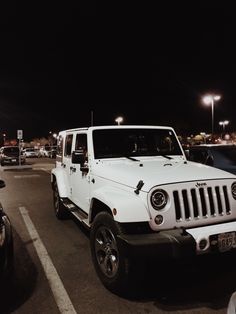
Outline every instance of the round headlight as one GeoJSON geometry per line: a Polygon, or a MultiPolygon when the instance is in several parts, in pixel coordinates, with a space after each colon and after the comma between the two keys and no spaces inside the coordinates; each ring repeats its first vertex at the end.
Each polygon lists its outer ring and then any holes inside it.
{"type": "Polygon", "coordinates": [[[151,195],[151,203],[154,209],[158,210],[162,209],[166,206],[168,199],[168,195],[164,190],[158,189],[159,190],[155,190],[151,195]]]}
{"type": "Polygon", "coordinates": [[[236,199],[236,182],[234,182],[231,186],[231,190],[233,198],[236,199]]]}

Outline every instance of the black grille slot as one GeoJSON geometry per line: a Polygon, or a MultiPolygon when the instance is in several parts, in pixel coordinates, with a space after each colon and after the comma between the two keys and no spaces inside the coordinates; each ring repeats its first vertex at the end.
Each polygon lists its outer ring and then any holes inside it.
{"type": "Polygon", "coordinates": [[[218,186],[216,187],[215,188],[217,199],[218,206],[219,214],[222,214],[223,211],[221,198],[220,195],[220,190],[218,186]]]}
{"type": "Polygon", "coordinates": [[[197,200],[196,190],[195,189],[191,189],[191,195],[192,199],[193,209],[194,216],[195,218],[199,216],[199,210],[197,200]]]}
{"type": "Polygon", "coordinates": [[[181,218],[181,211],[180,204],[179,195],[178,191],[174,191],[173,193],[175,206],[176,218],[176,220],[180,220],[181,218]]]}
{"type": "Polygon", "coordinates": [[[230,213],[230,207],[228,195],[227,186],[223,186],[223,190],[225,201],[226,209],[226,213],[230,213]]]}
{"type": "Polygon", "coordinates": [[[182,190],[183,201],[184,205],[185,214],[185,218],[188,219],[190,218],[189,201],[188,203],[187,193],[187,190],[182,190]]]}
{"type": "Polygon", "coordinates": [[[199,190],[201,202],[202,210],[202,214],[203,216],[207,216],[206,200],[205,199],[204,190],[205,189],[201,188],[199,190]]]}
{"type": "Polygon", "coordinates": [[[210,212],[212,216],[215,215],[216,211],[215,212],[215,207],[213,199],[212,188],[210,187],[207,188],[209,198],[210,208],[210,212]]]}

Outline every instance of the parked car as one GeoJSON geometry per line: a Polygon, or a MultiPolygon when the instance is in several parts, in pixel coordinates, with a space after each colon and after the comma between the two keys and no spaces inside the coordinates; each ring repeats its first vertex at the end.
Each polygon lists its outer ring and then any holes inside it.
{"type": "Polygon", "coordinates": [[[191,161],[197,162],[211,166],[236,174],[236,145],[218,144],[205,144],[203,145],[199,145],[190,147],[189,150],[188,155],[188,159],[191,161]]]}
{"type": "Polygon", "coordinates": [[[57,150],[57,146],[51,146],[49,151],[48,152],[48,157],[51,158],[56,158],[57,150]]]}
{"type": "MultiPolygon", "coordinates": [[[[12,274],[13,268],[13,242],[12,229],[10,221],[8,217],[4,211],[3,210],[1,203],[0,204],[0,280],[7,277],[12,274]]],[[[6,187],[5,186],[5,182],[2,180],[0,180],[0,188],[6,187]]]]}
{"type": "Polygon", "coordinates": [[[48,146],[44,146],[46,147],[42,147],[39,149],[38,156],[39,157],[49,157],[49,155],[50,147],[48,146]]]}
{"type": "Polygon", "coordinates": [[[174,130],[170,127],[158,126],[147,126],[124,125],[120,126],[97,126],[85,128],[75,128],[59,132],[58,141],[57,161],[51,172],[51,179],[55,214],[58,219],[64,219],[72,215],[85,226],[90,229],[90,245],[92,261],[99,278],[107,288],[116,293],[130,292],[129,282],[133,264],[145,257],[146,260],[157,259],[162,260],[175,259],[190,260],[200,255],[223,254],[227,251],[236,250],[236,176],[216,168],[187,161],[174,130]]]}
{"type": "Polygon", "coordinates": [[[37,150],[33,148],[24,148],[23,151],[23,153],[26,158],[33,157],[38,157],[38,150],[37,150]]]}
{"type": "Polygon", "coordinates": [[[5,146],[0,148],[0,162],[1,166],[4,166],[6,164],[19,164],[19,157],[20,155],[20,160],[23,165],[25,162],[25,157],[22,152],[19,151],[19,147],[17,146],[5,146]]]}
{"type": "Polygon", "coordinates": [[[39,149],[38,156],[39,157],[43,157],[56,158],[56,152],[57,146],[44,146],[46,147],[42,147],[39,149]]]}

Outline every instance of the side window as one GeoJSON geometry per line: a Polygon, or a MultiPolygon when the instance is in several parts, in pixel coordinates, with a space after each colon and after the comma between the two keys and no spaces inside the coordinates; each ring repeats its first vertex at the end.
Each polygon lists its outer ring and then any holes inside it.
{"type": "Polygon", "coordinates": [[[77,134],[76,137],[75,150],[83,150],[84,153],[87,153],[87,134],[77,134]]]}
{"type": "Polygon", "coordinates": [[[57,142],[57,155],[61,157],[63,153],[63,137],[60,135],[57,142]]]}
{"type": "Polygon", "coordinates": [[[73,134],[69,134],[71,135],[67,135],[65,141],[65,147],[64,156],[70,157],[71,156],[72,146],[73,134]]]}

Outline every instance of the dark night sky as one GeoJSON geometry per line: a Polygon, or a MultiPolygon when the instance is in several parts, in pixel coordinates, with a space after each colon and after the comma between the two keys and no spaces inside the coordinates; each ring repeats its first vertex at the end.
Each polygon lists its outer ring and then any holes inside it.
{"type": "Polygon", "coordinates": [[[236,64],[234,10],[226,5],[207,4],[201,5],[197,2],[191,1],[191,5],[180,5],[178,1],[165,1],[166,5],[155,6],[144,2],[138,6],[120,2],[110,2],[99,4],[94,1],[86,0],[82,7],[80,1],[72,2],[26,2],[11,3],[0,8],[1,27],[0,32],[0,134],[6,132],[9,137],[15,137],[16,129],[23,129],[25,140],[38,136],[47,136],[49,131],[57,131],[68,128],[90,125],[90,111],[94,111],[94,125],[113,124],[117,115],[124,116],[126,124],[140,124],[171,125],[180,133],[195,133],[201,131],[211,132],[211,110],[201,104],[201,96],[210,91],[220,93],[223,97],[215,106],[215,126],[217,130],[219,120],[226,119],[230,120],[230,131],[236,131],[236,113],[235,76],[236,64]]]}

